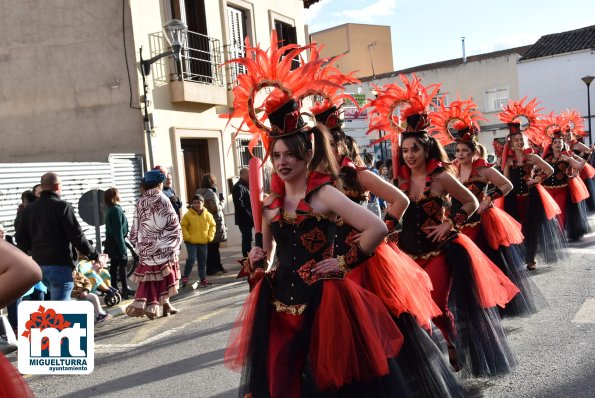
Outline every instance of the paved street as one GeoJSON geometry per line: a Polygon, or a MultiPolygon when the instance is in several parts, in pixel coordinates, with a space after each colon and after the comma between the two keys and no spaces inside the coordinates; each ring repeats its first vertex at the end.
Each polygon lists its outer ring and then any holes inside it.
{"type": "MultiPolygon", "coordinates": [[[[95,372],[87,376],[32,376],[26,378],[38,397],[116,397],[127,396],[152,397],[235,397],[240,375],[224,368],[222,357],[232,323],[247,293],[247,284],[235,280],[235,269],[232,260],[237,254],[237,248],[221,249],[226,265],[233,271],[213,279],[215,286],[207,289],[185,289],[174,303],[183,311],[176,315],[151,321],[118,316],[97,328],[95,372]]],[[[593,351],[595,339],[595,238],[592,234],[586,241],[571,245],[571,256],[568,262],[549,268],[538,268],[534,278],[543,293],[543,309],[531,318],[505,320],[505,326],[519,363],[513,374],[498,379],[486,380],[473,379],[464,381],[469,397],[593,397],[595,389],[595,358],[593,351]]],[[[14,361],[14,354],[8,357],[14,361]]]]}

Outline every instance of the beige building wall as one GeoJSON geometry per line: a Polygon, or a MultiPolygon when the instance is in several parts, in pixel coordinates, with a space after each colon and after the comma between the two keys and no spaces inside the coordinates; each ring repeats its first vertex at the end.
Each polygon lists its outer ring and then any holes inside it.
{"type": "MultiPolygon", "coordinates": [[[[154,164],[162,165],[173,172],[175,189],[187,204],[186,172],[181,140],[207,140],[209,171],[217,178],[219,191],[224,193],[226,200],[225,214],[230,237],[228,243],[239,243],[240,237],[233,219],[234,208],[227,180],[238,176],[238,160],[233,136],[236,131],[233,126],[239,126],[239,121],[232,121],[226,129],[227,119],[221,118],[220,114],[230,112],[233,99],[231,92],[233,86],[229,69],[224,67],[220,69],[224,79],[222,84],[204,84],[190,81],[172,82],[169,75],[173,69],[171,57],[154,63],[148,80],[150,105],[149,110],[153,115],[154,133],[151,139],[153,150],[154,164]]],[[[227,7],[232,6],[245,12],[246,17],[246,33],[253,43],[259,43],[264,50],[270,46],[270,34],[276,20],[295,26],[298,43],[304,45],[303,3],[299,1],[271,0],[205,0],[208,37],[217,40],[222,50],[222,62],[230,59],[227,50],[230,40],[228,30],[227,7]]],[[[134,39],[136,48],[143,46],[143,55],[145,59],[164,50],[156,45],[153,36],[160,33],[162,25],[171,18],[170,0],[156,1],[130,0],[133,18],[134,39]]],[[[138,75],[139,96],[143,94],[140,74],[138,75]]],[[[249,134],[242,134],[238,137],[250,138],[249,134]]]]}
{"type": "Polygon", "coordinates": [[[36,2],[18,1],[3,5],[0,15],[0,134],[2,141],[0,148],[0,162],[99,161],[106,161],[110,152],[143,154],[143,138],[136,77],[131,28],[130,10],[127,3],[120,0],[64,0],[57,2],[36,2]],[[127,71],[126,60],[131,72],[127,71]]]}
{"type": "Polygon", "coordinates": [[[394,71],[393,64],[391,34],[390,26],[385,26],[349,23],[310,34],[310,41],[324,45],[321,55],[325,58],[344,54],[336,64],[343,73],[356,72],[355,77],[378,75],[394,71]]]}
{"type": "Polygon", "coordinates": [[[479,136],[479,142],[486,146],[488,153],[493,153],[492,142],[494,138],[507,136],[507,129],[499,120],[498,115],[501,110],[501,105],[506,105],[508,99],[520,99],[517,68],[517,62],[526,47],[521,47],[518,52],[514,49],[468,57],[466,62],[458,59],[415,67],[387,74],[377,79],[370,77],[362,79],[362,84],[349,87],[348,91],[357,93],[358,87],[369,98],[373,97],[371,93],[371,85],[375,84],[379,86],[389,83],[401,84],[397,74],[402,73],[408,75],[415,73],[421,78],[424,85],[441,83],[439,95],[446,96],[448,104],[457,99],[458,95],[462,99],[472,98],[487,120],[479,123],[482,130],[479,136]],[[494,103],[493,94],[494,90],[506,94],[506,98],[494,103]]]}

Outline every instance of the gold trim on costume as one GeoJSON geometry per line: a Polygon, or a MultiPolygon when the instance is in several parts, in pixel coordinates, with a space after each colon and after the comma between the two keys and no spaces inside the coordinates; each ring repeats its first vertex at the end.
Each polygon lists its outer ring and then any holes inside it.
{"type": "Polygon", "coordinates": [[[274,307],[275,311],[287,313],[293,315],[301,315],[305,310],[307,306],[306,304],[290,305],[285,304],[280,301],[276,299],[274,299],[272,303],[274,307]]]}
{"type": "Polygon", "coordinates": [[[441,252],[439,251],[434,251],[420,255],[413,255],[408,253],[408,254],[411,258],[415,260],[417,259],[421,259],[425,260],[431,257],[437,256],[441,254],[441,252]]]}

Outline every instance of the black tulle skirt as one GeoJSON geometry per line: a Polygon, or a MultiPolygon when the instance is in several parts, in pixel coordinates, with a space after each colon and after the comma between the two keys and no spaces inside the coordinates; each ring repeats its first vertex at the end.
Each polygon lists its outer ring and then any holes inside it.
{"type": "Polygon", "coordinates": [[[580,239],[585,235],[591,232],[591,228],[588,219],[588,215],[587,202],[590,198],[581,202],[575,203],[569,198],[566,205],[566,212],[565,227],[567,236],[569,241],[576,241],[580,239]]]}
{"type": "Polygon", "coordinates": [[[595,212],[595,182],[593,178],[587,178],[582,181],[584,181],[588,191],[590,195],[585,201],[586,206],[589,213],[590,214],[594,214],[595,212]]]}

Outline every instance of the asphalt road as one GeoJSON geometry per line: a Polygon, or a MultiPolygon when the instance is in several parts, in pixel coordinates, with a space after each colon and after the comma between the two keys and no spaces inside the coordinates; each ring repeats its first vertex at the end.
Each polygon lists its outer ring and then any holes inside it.
{"type": "MultiPolygon", "coordinates": [[[[181,309],[180,314],[152,321],[116,316],[96,329],[96,361],[94,373],[84,376],[31,376],[26,378],[37,397],[236,397],[240,375],[223,367],[223,354],[231,327],[247,293],[247,285],[234,280],[231,272],[217,281],[215,287],[184,291],[174,304],[181,309]]],[[[542,292],[541,312],[529,318],[505,319],[504,324],[519,364],[511,375],[495,379],[463,379],[469,397],[595,397],[595,237],[591,236],[578,244],[571,245],[569,261],[550,267],[539,267],[533,278],[542,292]]],[[[14,354],[8,357],[15,361],[14,354]]]]}

